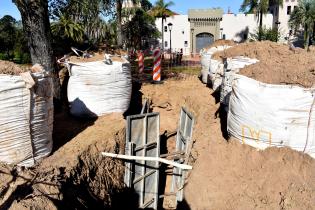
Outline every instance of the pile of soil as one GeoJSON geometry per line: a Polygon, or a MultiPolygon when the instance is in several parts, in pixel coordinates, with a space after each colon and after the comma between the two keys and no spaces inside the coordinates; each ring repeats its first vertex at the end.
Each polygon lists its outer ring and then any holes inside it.
{"type": "MultiPolygon", "coordinates": [[[[189,174],[187,182],[184,188],[185,199],[177,209],[313,209],[315,205],[315,160],[306,155],[287,148],[271,148],[264,151],[258,151],[249,146],[241,144],[236,140],[225,141],[221,129],[225,127],[224,121],[217,117],[219,106],[212,95],[213,91],[205,86],[193,75],[187,75],[165,81],[161,85],[143,84],[141,88],[133,93],[143,100],[150,97],[152,112],[160,112],[160,134],[169,134],[176,130],[178,126],[180,108],[183,106],[195,116],[195,124],[193,130],[193,139],[195,143],[189,164],[193,164],[193,169],[189,174]]],[[[123,173],[124,169],[122,161],[101,157],[100,152],[105,151],[117,153],[123,153],[124,149],[125,129],[125,122],[119,114],[112,114],[89,121],[72,118],[64,113],[56,114],[54,128],[54,140],[55,152],[40,164],[32,169],[17,170],[9,166],[0,165],[0,209],[75,209],[134,209],[132,203],[138,199],[123,187],[123,173]]],[[[161,135],[161,154],[174,152],[175,147],[175,136],[161,135]]],[[[161,168],[160,183],[161,195],[170,191],[171,175],[167,175],[171,168],[165,168],[165,175],[161,168]]],[[[168,209],[173,206],[174,196],[165,196],[164,207],[168,209]]]]}
{"type": "Polygon", "coordinates": [[[30,68],[24,66],[18,65],[12,62],[0,60],[0,74],[14,75],[18,75],[25,72],[30,71],[30,68]]]}
{"type": "MultiPolygon", "coordinates": [[[[195,76],[188,75],[178,80],[167,81],[162,85],[155,86],[149,85],[143,86],[141,90],[144,96],[152,99],[152,107],[154,112],[159,112],[161,117],[161,133],[169,133],[177,128],[179,119],[180,107],[183,106],[195,116],[195,125],[193,131],[194,148],[191,159],[196,159],[185,188],[185,200],[177,209],[278,209],[313,209],[315,205],[315,160],[309,156],[292,150],[288,148],[271,148],[264,151],[259,151],[247,145],[243,145],[234,139],[227,141],[223,138],[221,127],[226,128],[224,122],[217,117],[219,106],[212,95],[213,91],[204,86],[195,76]]],[[[165,152],[172,152],[175,148],[175,138],[170,138],[165,142],[160,145],[167,144],[167,150],[160,149],[165,152]]],[[[167,210],[173,205],[174,197],[165,197],[164,206],[167,210]]],[[[169,176],[166,182],[166,193],[170,191],[171,177],[169,176]]]]}
{"type": "Polygon", "coordinates": [[[290,49],[290,47],[286,45],[268,41],[261,42],[252,42],[240,44],[224,51],[213,54],[213,59],[221,60],[221,57],[227,57],[244,56],[257,59],[261,62],[246,67],[240,70],[240,74],[244,75],[259,81],[272,84],[290,84],[297,85],[308,88],[313,87],[315,83],[315,56],[313,51],[308,52],[300,48],[290,49]]]}
{"type": "Polygon", "coordinates": [[[209,49],[213,47],[222,46],[226,45],[229,46],[234,46],[237,44],[232,40],[226,40],[221,39],[217,40],[212,44],[205,48],[205,49],[209,49]]]}
{"type": "Polygon", "coordinates": [[[112,114],[93,120],[76,119],[64,113],[60,113],[55,115],[54,130],[54,146],[56,151],[49,157],[45,159],[38,165],[33,168],[27,169],[17,169],[10,166],[0,165],[0,209],[101,209],[123,205],[118,200],[122,199],[125,192],[123,181],[124,167],[121,161],[110,158],[101,157],[101,152],[105,151],[116,153],[123,153],[124,149],[125,133],[125,125],[123,117],[119,114],[112,114]]]}
{"type": "MultiPolygon", "coordinates": [[[[70,62],[77,63],[82,63],[89,62],[100,61],[104,60],[105,53],[101,53],[97,52],[98,53],[91,53],[92,57],[90,58],[86,58],[75,56],[71,56],[70,58],[70,62]]],[[[111,56],[111,60],[114,61],[120,62],[124,62],[124,58],[123,60],[119,55],[113,55],[115,56],[111,56]]]]}

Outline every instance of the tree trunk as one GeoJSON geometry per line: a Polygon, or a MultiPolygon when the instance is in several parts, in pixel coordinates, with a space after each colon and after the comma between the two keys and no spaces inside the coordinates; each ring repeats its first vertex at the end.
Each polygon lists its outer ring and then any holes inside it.
{"type": "Polygon", "coordinates": [[[49,72],[53,72],[54,98],[56,99],[60,99],[60,86],[58,74],[56,70],[56,63],[53,55],[53,51],[51,43],[51,30],[49,21],[48,8],[48,0],[13,0],[20,12],[22,17],[23,29],[25,33],[28,40],[28,44],[31,56],[32,63],[33,65],[37,63],[43,66],[45,70],[49,72]]]}
{"type": "Polygon", "coordinates": [[[310,36],[309,31],[308,26],[309,25],[305,24],[304,33],[304,48],[308,50],[309,50],[309,34],[310,36]]]}
{"type": "Polygon", "coordinates": [[[259,22],[260,20],[259,25],[259,35],[258,39],[260,42],[262,38],[262,34],[263,20],[263,13],[261,9],[260,14],[259,22]]]}
{"type": "Polygon", "coordinates": [[[117,21],[117,44],[120,49],[122,46],[122,0],[118,0],[116,1],[116,5],[117,21]]]}
{"type": "Polygon", "coordinates": [[[21,14],[24,32],[25,32],[28,40],[28,44],[31,56],[32,63],[35,64],[37,63],[42,65],[46,71],[51,71],[51,72],[55,70],[55,65],[51,43],[51,32],[48,13],[48,0],[15,0],[14,2],[17,6],[21,14]]]}

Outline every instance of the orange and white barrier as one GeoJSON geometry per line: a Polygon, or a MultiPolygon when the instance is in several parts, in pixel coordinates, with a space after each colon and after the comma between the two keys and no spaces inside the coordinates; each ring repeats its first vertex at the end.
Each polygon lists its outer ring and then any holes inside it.
{"type": "Polygon", "coordinates": [[[154,60],[153,75],[153,81],[161,81],[161,53],[160,49],[155,49],[153,53],[154,60]]]}
{"type": "Polygon", "coordinates": [[[139,73],[143,73],[144,69],[144,55],[140,50],[138,53],[138,59],[139,73]]]}

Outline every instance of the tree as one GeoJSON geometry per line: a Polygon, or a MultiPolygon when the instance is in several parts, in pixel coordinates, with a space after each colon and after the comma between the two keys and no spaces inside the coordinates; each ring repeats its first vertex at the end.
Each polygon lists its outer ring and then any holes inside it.
{"type": "Polygon", "coordinates": [[[48,13],[48,0],[13,0],[19,10],[21,14],[24,32],[25,32],[28,39],[28,44],[31,56],[32,64],[39,63],[44,67],[46,71],[54,71],[54,66],[55,64],[53,56],[53,52],[51,44],[51,32],[48,13]]]}
{"type": "Polygon", "coordinates": [[[122,1],[124,0],[117,0],[116,3],[116,10],[117,26],[117,44],[120,49],[122,46],[122,1]]]}
{"type": "Polygon", "coordinates": [[[151,14],[153,17],[158,18],[162,18],[162,26],[161,30],[162,34],[162,50],[164,50],[164,21],[165,21],[167,17],[172,16],[174,15],[174,11],[173,13],[169,8],[171,6],[175,4],[171,1],[170,1],[167,3],[164,2],[164,0],[157,0],[154,6],[150,12],[148,13],[151,14]]]}
{"type": "Polygon", "coordinates": [[[78,23],[73,22],[71,19],[64,17],[66,16],[61,16],[58,22],[53,22],[51,26],[51,27],[53,34],[55,34],[63,38],[68,38],[73,40],[79,42],[83,41],[83,37],[84,31],[82,26],[78,23]]]}
{"type": "Polygon", "coordinates": [[[303,26],[304,30],[304,47],[309,50],[310,40],[310,36],[313,32],[313,38],[314,40],[314,36],[315,28],[314,30],[315,24],[315,1],[313,0],[300,0],[298,4],[298,7],[294,9],[294,10],[290,16],[289,23],[292,28],[296,31],[303,26]]]}
{"type": "Polygon", "coordinates": [[[127,46],[136,49],[141,49],[143,48],[142,43],[143,45],[143,41],[148,41],[153,38],[158,38],[159,36],[159,32],[155,25],[155,23],[154,18],[146,12],[152,8],[152,4],[150,4],[150,2],[146,0],[142,0],[141,5],[141,7],[136,7],[130,10],[124,11],[126,17],[129,17],[129,20],[123,25],[123,29],[124,35],[126,38],[126,42],[127,46]]]}
{"type": "MultiPolygon", "coordinates": [[[[241,6],[240,11],[247,13],[251,13],[255,14],[259,16],[259,31],[263,32],[263,15],[268,13],[269,8],[272,6],[283,6],[283,0],[243,0],[243,4],[241,6]]],[[[259,34],[259,36],[258,40],[261,41],[262,35],[263,34],[259,34]]]]}
{"type": "MultiPolygon", "coordinates": [[[[56,22],[65,29],[78,28],[76,29],[82,28],[85,41],[87,41],[91,44],[97,44],[100,42],[108,39],[107,35],[109,26],[113,26],[113,24],[108,24],[108,22],[112,22],[111,18],[116,14],[116,0],[56,0],[50,0],[50,9],[51,19],[55,20],[54,26],[56,22]],[[106,22],[103,17],[108,17],[106,22]]],[[[74,36],[70,40],[76,40],[74,36]]]]}
{"type": "Polygon", "coordinates": [[[6,15],[0,19],[0,51],[6,52],[5,53],[7,58],[11,57],[10,56],[10,51],[13,50],[16,40],[17,28],[16,30],[15,24],[17,23],[15,19],[12,17],[8,15],[6,15]]]}
{"type": "MultiPolygon", "coordinates": [[[[117,44],[119,48],[121,48],[123,44],[123,31],[122,27],[123,27],[122,21],[123,11],[122,4],[123,6],[123,1],[126,1],[124,0],[116,0],[116,13],[117,31],[117,44]]],[[[135,5],[139,3],[141,1],[139,0],[129,0],[131,3],[135,5]]]]}

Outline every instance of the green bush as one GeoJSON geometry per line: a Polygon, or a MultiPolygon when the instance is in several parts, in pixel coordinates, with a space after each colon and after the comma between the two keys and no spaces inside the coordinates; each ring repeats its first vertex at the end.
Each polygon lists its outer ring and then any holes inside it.
{"type": "Polygon", "coordinates": [[[260,29],[261,28],[256,29],[254,33],[250,33],[250,41],[258,41],[259,39],[260,36],[261,38],[261,40],[267,40],[271,41],[276,42],[278,41],[281,35],[278,31],[277,29],[267,28],[264,25],[264,27],[260,29]]]}
{"type": "Polygon", "coordinates": [[[9,59],[6,53],[0,53],[0,60],[8,60],[9,59]]]}

